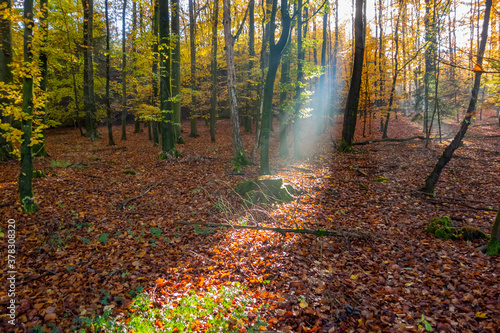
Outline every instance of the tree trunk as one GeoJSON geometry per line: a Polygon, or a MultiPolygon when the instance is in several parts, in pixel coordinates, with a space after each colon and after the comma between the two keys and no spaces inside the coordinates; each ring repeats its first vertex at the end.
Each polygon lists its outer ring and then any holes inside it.
{"type": "MultiPolygon", "coordinates": [[[[48,16],[49,12],[48,5],[48,0],[40,0],[40,10],[42,14],[39,23],[41,34],[41,40],[39,60],[40,68],[40,89],[44,95],[44,100],[46,100],[47,85],[48,59],[46,51],[48,47],[48,16]]],[[[42,137],[37,139],[37,143],[33,145],[32,150],[34,156],[39,157],[49,157],[45,144],[45,132],[47,113],[45,103],[40,107],[38,108],[36,117],[38,120],[37,125],[42,127],[41,133],[42,137]]]]}
{"type": "Polygon", "coordinates": [[[254,88],[252,83],[253,79],[253,72],[255,53],[255,0],[250,0],[249,5],[249,51],[248,74],[249,78],[247,84],[247,102],[244,120],[244,124],[245,132],[249,133],[252,132],[252,121],[255,112],[253,112],[255,104],[254,102],[253,95],[254,88]]]}
{"type": "Polygon", "coordinates": [[[324,131],[326,122],[324,121],[325,113],[326,106],[329,100],[325,98],[326,92],[326,59],[327,37],[327,28],[329,8],[329,2],[330,1],[326,0],[325,11],[323,15],[323,27],[322,38],[323,36],[321,55],[321,66],[324,72],[321,75],[319,79],[319,86],[317,90],[317,107],[319,108],[318,113],[319,118],[317,124],[317,133],[321,135],[324,131]]]}
{"type": "Polygon", "coordinates": [[[211,142],[215,142],[215,128],[217,113],[217,85],[218,87],[217,80],[217,31],[219,11],[219,0],[214,0],[214,10],[212,26],[212,57],[211,68],[212,90],[211,102],[210,117],[210,130],[211,142]]]}
{"type": "Polygon", "coordinates": [[[189,8],[190,30],[190,43],[191,77],[191,88],[193,93],[192,96],[190,116],[191,120],[191,128],[190,137],[199,137],[197,130],[197,116],[194,110],[197,104],[196,97],[194,93],[197,89],[196,66],[196,46],[195,42],[196,24],[196,18],[194,13],[194,9],[195,4],[193,0],[189,0],[189,8]]]}
{"type": "Polygon", "coordinates": [[[430,94],[430,90],[435,71],[436,47],[436,31],[435,8],[433,5],[435,0],[425,0],[426,9],[425,22],[425,40],[428,45],[425,50],[425,62],[424,85],[424,133],[428,134],[429,128],[429,114],[430,94]],[[431,8],[433,11],[431,14],[431,8]]]}
{"type": "Polygon", "coordinates": [[[291,21],[288,11],[288,0],[281,0],[281,35],[278,42],[276,43],[275,38],[276,24],[277,0],[273,0],[270,21],[270,42],[269,67],[265,81],[263,101],[263,109],[261,127],[262,138],[260,160],[260,175],[266,175],[270,174],[269,161],[269,143],[272,118],[272,102],[274,91],[274,83],[278,67],[280,63],[283,50],[287,44],[290,33],[291,21]]]}
{"type": "Polygon", "coordinates": [[[301,158],[300,147],[300,129],[299,124],[300,114],[302,103],[303,82],[302,82],[304,78],[303,67],[305,57],[305,53],[303,45],[303,37],[305,38],[307,31],[307,24],[304,28],[304,33],[302,33],[303,24],[302,9],[302,0],[298,0],[297,5],[297,56],[297,84],[295,96],[295,111],[293,125],[293,144],[294,156],[297,160],[301,158]]]}
{"type": "MultiPolygon", "coordinates": [[[[0,82],[10,86],[13,80],[11,65],[13,59],[12,46],[12,40],[11,23],[8,15],[3,16],[5,12],[10,14],[12,8],[11,0],[0,0],[0,8],[2,8],[0,15],[0,82]]],[[[11,157],[12,147],[12,142],[7,141],[4,130],[0,129],[0,161],[5,161],[11,157]]],[[[5,106],[12,103],[9,97],[9,92],[6,90],[0,90],[0,105],[5,106]]],[[[0,122],[3,124],[10,124],[12,117],[4,114],[2,109],[0,106],[0,122]]]]}
{"type": "Polygon", "coordinates": [[[398,7],[398,16],[396,22],[394,37],[394,46],[393,44],[394,52],[394,71],[391,89],[388,107],[387,113],[386,120],[384,125],[382,138],[384,139],[388,137],[387,135],[388,125],[390,119],[390,115],[392,111],[392,109],[396,87],[397,78],[399,73],[398,62],[399,40],[399,25],[400,19],[403,9],[406,5],[404,0],[398,7]]]}
{"type": "Polygon", "coordinates": [[[230,0],[223,0],[223,15],[224,35],[227,66],[227,75],[228,93],[230,108],[230,118],[232,131],[233,153],[233,163],[236,165],[245,165],[249,163],[245,153],[241,139],[237,99],[235,66],[234,61],[234,44],[235,40],[233,35],[231,33],[231,23],[230,0]]]}
{"type": "Polygon", "coordinates": [[[354,60],[351,81],[345,109],[342,136],[343,141],[347,147],[351,147],[353,140],[355,131],[359,101],[359,97],[362,75],[364,53],[365,41],[365,33],[364,14],[363,10],[364,0],[356,0],[355,33],[355,45],[354,60]]]}
{"type": "Polygon", "coordinates": [[[172,106],[172,99],[170,71],[171,70],[170,59],[170,38],[169,15],[168,0],[159,0],[159,22],[160,46],[160,108],[162,116],[161,129],[163,157],[173,156],[177,155],[175,130],[174,127],[174,116],[172,106]]]}
{"type": "MultiPolygon", "coordinates": [[[[454,152],[459,146],[468,128],[471,119],[475,110],[481,78],[482,71],[476,71],[475,74],[473,87],[470,102],[464,119],[461,124],[460,128],[453,140],[445,149],[443,153],[438,160],[433,170],[425,181],[425,185],[420,190],[426,193],[433,194],[435,189],[436,184],[443,169],[451,159],[454,152]]],[[[477,65],[482,66],[484,53],[487,41],[489,20],[492,4],[492,0],[486,0],[484,18],[481,37],[481,41],[477,56],[477,65]]]]}
{"type": "MultiPolygon", "coordinates": [[[[159,5],[158,0],[153,0],[152,30],[153,34],[153,43],[152,48],[153,54],[152,75],[152,88],[151,105],[157,108],[158,104],[158,93],[159,95],[158,86],[158,39],[159,17],[159,5]]],[[[155,116],[152,127],[153,137],[152,135],[153,142],[153,146],[159,146],[158,120],[155,116]]],[[[159,117],[162,118],[161,114],[159,117]]]]}
{"type": "Polygon", "coordinates": [[[334,31],[335,38],[333,51],[332,76],[331,74],[332,83],[332,87],[331,92],[332,91],[331,111],[330,115],[332,120],[336,113],[338,114],[337,106],[338,94],[339,85],[337,81],[337,62],[339,43],[339,38],[338,15],[338,0],[335,0],[335,33],[334,31]]]}
{"type": "Polygon", "coordinates": [[[99,140],[100,136],[97,129],[97,120],[96,122],[97,113],[95,101],[94,86],[93,52],[93,0],[82,0],[84,15],[83,30],[84,38],[83,36],[84,54],[84,105],[86,117],[85,126],[86,124],[86,133],[85,135],[89,137],[91,141],[99,140]]]}
{"type": "Polygon", "coordinates": [[[122,120],[121,118],[122,133],[121,140],[127,140],[126,131],[127,104],[126,74],[127,69],[126,64],[127,64],[126,45],[126,12],[127,0],[123,0],[122,25],[122,120]]]}
{"type": "MultiPolygon", "coordinates": [[[[284,57],[281,66],[281,71],[280,84],[281,88],[280,95],[280,102],[279,125],[279,140],[280,144],[279,155],[282,157],[289,157],[288,143],[287,141],[288,135],[289,111],[290,106],[288,88],[287,90],[286,85],[290,83],[290,70],[291,60],[289,55],[284,57]]],[[[285,48],[285,53],[290,53],[290,42],[285,48]]]]}
{"type": "Polygon", "coordinates": [[[180,15],[179,0],[171,0],[171,7],[172,21],[171,25],[172,33],[171,39],[172,55],[172,94],[173,96],[172,103],[174,115],[174,128],[176,135],[177,143],[181,144],[185,143],[181,135],[181,123],[180,100],[181,81],[180,62],[180,15]]]}
{"type": "MultiPolygon", "coordinates": [[[[134,77],[137,70],[137,58],[138,54],[137,49],[137,30],[138,32],[137,25],[137,0],[133,0],[132,19],[132,34],[131,38],[132,48],[132,72],[134,77]]],[[[134,133],[143,133],[140,125],[140,117],[138,112],[136,110],[134,117],[134,133]]],[[[133,87],[133,94],[137,102],[137,86],[136,83],[133,87]]],[[[142,19],[141,21],[141,28],[142,26],[142,19]]]]}
{"type": "MultiPolygon", "coordinates": [[[[31,213],[37,211],[38,207],[34,201],[34,195],[32,186],[33,166],[33,160],[31,144],[32,134],[33,97],[33,76],[26,75],[24,78],[23,89],[23,110],[24,116],[22,122],[22,130],[23,134],[21,148],[21,170],[19,180],[19,188],[20,202],[24,213],[31,213]]],[[[32,49],[33,29],[34,22],[33,19],[33,0],[25,0],[24,3],[24,61],[26,68],[31,68],[33,59],[32,49]]]]}
{"type": "Polygon", "coordinates": [[[106,98],[105,96],[106,102],[107,119],[108,137],[108,145],[116,145],[113,138],[112,125],[112,117],[110,101],[110,36],[109,23],[108,4],[108,0],[105,0],[105,9],[106,31],[106,98]]]}

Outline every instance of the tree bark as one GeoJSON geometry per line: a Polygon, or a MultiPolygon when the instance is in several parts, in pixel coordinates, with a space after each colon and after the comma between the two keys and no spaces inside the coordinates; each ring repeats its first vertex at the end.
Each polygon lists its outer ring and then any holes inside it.
{"type": "MultiPolygon", "coordinates": [[[[459,146],[470,124],[476,106],[482,71],[475,71],[474,83],[468,108],[464,119],[461,124],[460,128],[453,140],[445,149],[443,153],[438,160],[434,168],[426,180],[424,187],[419,190],[433,195],[436,184],[443,169],[451,159],[454,152],[459,146]]],[[[483,58],[487,40],[489,21],[492,4],[492,0],[486,0],[484,18],[481,36],[480,46],[477,55],[477,65],[482,68],[483,58]]]]}
{"type": "MultiPolygon", "coordinates": [[[[153,36],[153,42],[152,49],[153,53],[152,76],[152,88],[151,105],[157,108],[158,104],[158,97],[159,93],[158,88],[158,56],[159,52],[158,47],[159,41],[158,43],[159,15],[159,0],[152,0],[153,2],[152,28],[153,36]]],[[[152,128],[152,132],[153,146],[159,146],[159,133],[158,129],[159,119],[154,118],[152,128]]],[[[162,118],[161,114],[159,118],[162,118]]]]}
{"type": "Polygon", "coordinates": [[[219,0],[214,0],[214,9],[212,27],[212,57],[211,68],[212,90],[211,102],[210,117],[210,130],[211,142],[215,142],[215,128],[217,113],[217,80],[217,31],[219,11],[219,0]]]}
{"type": "Polygon", "coordinates": [[[281,0],[281,4],[280,8],[281,14],[281,34],[278,42],[275,41],[277,2],[277,0],[273,0],[270,21],[270,43],[269,66],[265,82],[263,101],[263,109],[261,127],[262,139],[261,143],[260,166],[260,175],[266,175],[270,174],[269,161],[269,146],[272,117],[272,102],[274,91],[274,83],[276,75],[281,59],[282,53],[288,41],[291,25],[291,19],[289,15],[288,0],[281,0]]]}
{"type": "Polygon", "coordinates": [[[351,81],[345,109],[342,135],[342,139],[348,147],[352,146],[356,125],[357,116],[359,101],[359,96],[362,78],[362,74],[365,43],[365,35],[364,14],[363,10],[364,6],[364,0],[356,0],[355,33],[355,45],[354,60],[351,81]]]}
{"type": "Polygon", "coordinates": [[[191,120],[191,128],[190,137],[199,137],[197,129],[197,116],[195,110],[197,104],[196,100],[197,101],[195,93],[197,89],[196,64],[196,46],[195,42],[196,34],[196,17],[194,12],[195,8],[194,9],[195,4],[193,0],[189,0],[190,39],[190,49],[191,71],[191,83],[192,95],[190,116],[191,120]]]}
{"type": "Polygon", "coordinates": [[[84,38],[83,36],[84,56],[84,105],[86,117],[85,125],[86,125],[86,135],[92,141],[100,140],[100,136],[98,132],[96,119],[97,113],[95,101],[94,84],[93,53],[93,0],[82,0],[84,16],[83,29],[84,38]]]}
{"type": "Polygon", "coordinates": [[[254,90],[253,81],[253,72],[255,53],[255,0],[250,0],[249,5],[249,42],[248,46],[249,50],[248,75],[247,90],[247,100],[244,120],[244,124],[245,132],[249,133],[252,132],[252,120],[254,117],[255,112],[253,112],[255,104],[253,97],[254,90]]]}
{"type": "MultiPolygon", "coordinates": [[[[33,166],[33,160],[31,144],[32,134],[33,97],[33,76],[27,75],[24,77],[23,90],[23,114],[22,127],[21,162],[21,170],[19,180],[19,188],[20,202],[24,213],[32,213],[38,210],[38,206],[35,203],[34,194],[32,186],[33,166]]],[[[33,0],[24,0],[24,61],[26,68],[31,68],[33,60],[32,48],[33,30],[34,23],[33,18],[33,0]]]]}
{"type": "MultiPolygon", "coordinates": [[[[11,0],[0,0],[0,8],[2,8],[0,15],[0,82],[10,86],[13,80],[11,65],[13,59],[12,46],[12,38],[11,23],[9,17],[12,7],[11,0]]],[[[12,117],[5,114],[2,108],[13,102],[10,100],[8,90],[0,90],[0,121],[4,124],[10,124],[12,117]]],[[[11,157],[12,145],[6,138],[4,130],[0,130],[0,161],[5,161],[11,157]]]]}
{"type": "Polygon", "coordinates": [[[171,10],[172,18],[171,27],[172,33],[171,37],[172,57],[172,98],[173,96],[172,103],[174,115],[174,128],[176,135],[177,143],[181,144],[185,143],[181,135],[181,116],[180,107],[181,75],[180,67],[181,65],[180,58],[180,15],[179,0],[171,0],[171,10]]]}
{"type": "Polygon", "coordinates": [[[109,21],[108,4],[108,0],[105,0],[105,10],[106,32],[106,98],[105,96],[106,102],[107,121],[108,137],[108,145],[116,145],[113,138],[112,125],[112,117],[110,101],[110,38],[109,21]]]}
{"type": "Polygon", "coordinates": [[[317,133],[321,135],[324,131],[326,122],[324,121],[326,106],[330,99],[325,98],[326,88],[326,59],[327,37],[327,28],[329,8],[329,1],[327,0],[326,3],[323,16],[322,46],[321,53],[321,66],[324,72],[321,75],[319,79],[319,86],[317,90],[317,107],[319,108],[318,113],[319,118],[317,124],[317,133]]]}
{"type": "Polygon", "coordinates": [[[230,0],[223,0],[223,16],[224,34],[227,68],[227,77],[228,93],[230,108],[230,117],[232,132],[233,154],[233,162],[237,165],[245,165],[249,163],[245,153],[241,139],[241,135],[240,130],[236,86],[236,77],[234,59],[234,47],[235,39],[231,32],[231,23],[230,0]]]}
{"type": "Polygon", "coordinates": [[[297,3],[297,50],[297,74],[295,100],[295,110],[293,124],[293,144],[294,156],[297,160],[301,158],[300,147],[300,129],[299,124],[300,116],[300,112],[302,105],[302,93],[304,89],[303,87],[304,83],[302,82],[304,78],[303,67],[305,57],[305,53],[303,45],[303,38],[305,38],[307,31],[307,24],[304,28],[304,32],[302,32],[303,27],[302,6],[302,0],[298,0],[297,3]]]}
{"type": "Polygon", "coordinates": [[[173,156],[177,155],[175,130],[174,127],[174,116],[172,106],[172,97],[170,72],[171,68],[170,61],[170,42],[169,11],[168,4],[169,0],[159,0],[159,16],[160,54],[160,108],[162,116],[161,128],[162,146],[163,157],[173,156]]]}
{"type": "Polygon", "coordinates": [[[127,96],[126,77],[127,65],[126,42],[126,12],[127,0],[123,0],[122,25],[122,114],[121,123],[122,133],[121,140],[127,140],[126,129],[127,105],[127,96]]]}

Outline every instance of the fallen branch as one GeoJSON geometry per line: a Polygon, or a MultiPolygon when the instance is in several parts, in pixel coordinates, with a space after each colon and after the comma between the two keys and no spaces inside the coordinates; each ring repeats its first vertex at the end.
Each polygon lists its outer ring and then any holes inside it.
{"type": "Polygon", "coordinates": [[[138,199],[142,197],[152,190],[154,188],[161,184],[159,183],[155,183],[146,189],[146,191],[139,195],[128,199],[126,200],[121,204],[120,205],[119,209],[124,209],[129,203],[138,199]]]}
{"type": "Polygon", "coordinates": [[[372,236],[362,233],[354,233],[338,231],[331,231],[319,229],[315,230],[307,229],[292,229],[268,227],[256,226],[234,225],[230,224],[208,223],[201,223],[179,222],[174,222],[174,224],[198,226],[216,227],[217,228],[223,227],[233,229],[248,229],[268,231],[272,231],[280,233],[280,234],[291,233],[310,234],[320,236],[339,236],[360,238],[364,239],[368,239],[372,236]]]}
{"type": "Polygon", "coordinates": [[[96,152],[112,150],[125,150],[128,148],[124,146],[125,147],[118,147],[106,148],[100,149],[82,150],[72,151],[75,152],[96,152]]]}
{"type": "Polygon", "coordinates": [[[399,139],[395,138],[377,139],[367,141],[359,142],[353,142],[352,145],[365,145],[373,143],[384,142],[400,142],[411,141],[417,139],[423,140],[427,139],[423,136],[414,136],[414,137],[399,139]]]}

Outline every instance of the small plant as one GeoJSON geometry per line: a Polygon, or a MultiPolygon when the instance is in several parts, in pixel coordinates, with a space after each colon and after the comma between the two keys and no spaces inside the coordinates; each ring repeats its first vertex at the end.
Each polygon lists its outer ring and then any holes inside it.
{"type": "Polygon", "coordinates": [[[62,201],[58,201],[56,202],[57,204],[60,208],[64,208],[64,203],[62,201]]]}
{"type": "Polygon", "coordinates": [[[33,178],[45,178],[47,176],[43,171],[39,170],[33,170],[33,178]]]}
{"type": "Polygon", "coordinates": [[[106,243],[109,236],[109,234],[108,233],[104,233],[99,237],[99,241],[104,244],[106,243]]]}
{"type": "Polygon", "coordinates": [[[208,227],[203,228],[199,226],[194,226],[194,231],[196,235],[203,236],[207,236],[213,234],[216,230],[216,228],[212,228],[208,227]]]}
{"type": "Polygon", "coordinates": [[[425,318],[423,314],[422,315],[421,319],[417,319],[418,324],[419,322],[418,328],[421,329],[425,327],[426,330],[430,332],[434,331],[433,330],[431,325],[425,318]],[[422,323],[423,325],[423,326],[421,325],[422,323]]]}
{"type": "Polygon", "coordinates": [[[133,205],[129,205],[128,208],[131,210],[136,208],[136,206],[134,203],[133,205]]]}
{"type": "Polygon", "coordinates": [[[373,179],[372,182],[386,182],[390,179],[383,177],[380,177],[373,179]]]}
{"type": "Polygon", "coordinates": [[[59,249],[65,246],[67,241],[63,238],[62,238],[59,232],[53,232],[47,239],[46,243],[51,251],[59,251],[59,249]]]}
{"type": "Polygon", "coordinates": [[[121,274],[121,277],[124,278],[129,275],[131,274],[129,272],[125,272],[121,274]]]}
{"type": "Polygon", "coordinates": [[[106,305],[108,302],[109,297],[110,299],[111,294],[107,292],[103,289],[102,290],[103,298],[101,302],[102,305],[106,305]]]}
{"type": "Polygon", "coordinates": [[[80,237],[80,239],[83,243],[87,244],[90,243],[90,239],[86,237],[80,237]]]}
{"type": "Polygon", "coordinates": [[[138,286],[133,290],[129,291],[129,293],[132,297],[136,297],[139,294],[143,292],[144,288],[142,286],[138,286]]]}
{"type": "Polygon", "coordinates": [[[160,228],[156,227],[151,227],[150,229],[150,233],[154,236],[155,236],[159,238],[162,234],[162,230],[160,228]]]}
{"type": "Polygon", "coordinates": [[[132,170],[126,170],[122,171],[124,174],[136,175],[136,171],[132,170]]]}

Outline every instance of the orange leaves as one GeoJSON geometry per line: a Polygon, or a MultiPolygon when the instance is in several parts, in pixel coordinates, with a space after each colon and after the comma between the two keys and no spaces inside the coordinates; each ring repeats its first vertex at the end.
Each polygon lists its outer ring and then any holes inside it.
{"type": "Polygon", "coordinates": [[[166,285],[167,284],[167,280],[163,279],[164,278],[159,278],[157,281],[157,285],[158,287],[162,287],[166,285]]]}

